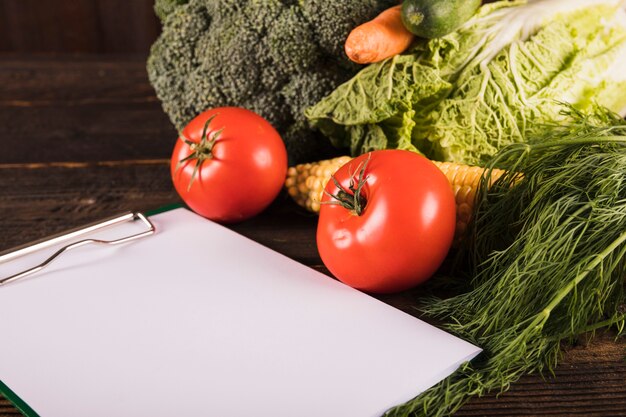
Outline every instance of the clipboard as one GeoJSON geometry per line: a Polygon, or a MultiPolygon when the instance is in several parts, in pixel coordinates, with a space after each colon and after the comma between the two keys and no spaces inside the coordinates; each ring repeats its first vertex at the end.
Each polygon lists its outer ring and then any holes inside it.
{"type": "MultiPolygon", "coordinates": [[[[102,232],[94,225],[73,232],[72,238],[57,236],[60,247],[77,245],[65,251],[40,241],[35,246],[57,254],[44,270],[38,270],[0,286],[0,317],[17,317],[0,322],[0,334],[8,336],[8,343],[0,343],[0,390],[26,417],[119,416],[152,415],[224,416],[259,415],[286,416],[377,416],[432,386],[479,353],[480,349],[394,308],[176,205],[149,213],[119,216],[102,232]],[[104,238],[82,237],[95,233],[109,233],[104,238]],[[111,246],[100,240],[119,241],[111,246]]],[[[41,256],[33,263],[32,247],[22,247],[23,258],[10,257],[18,273],[41,264],[41,256]]]]}

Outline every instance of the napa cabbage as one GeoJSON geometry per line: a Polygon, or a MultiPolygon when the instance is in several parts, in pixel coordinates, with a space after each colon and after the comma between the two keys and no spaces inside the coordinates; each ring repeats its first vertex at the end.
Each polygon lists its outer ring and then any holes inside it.
{"type": "Polygon", "coordinates": [[[525,1],[505,1],[483,5],[474,17],[455,32],[438,39],[418,41],[409,52],[366,67],[350,80],[340,86],[305,113],[311,125],[322,131],[337,147],[346,148],[354,155],[377,149],[394,148],[418,151],[433,159],[475,164],[480,164],[504,146],[540,134],[546,122],[565,120],[568,116],[563,110],[570,105],[582,112],[593,112],[599,104],[623,115],[626,111],[626,13],[621,0],[529,0],[525,1]]]}

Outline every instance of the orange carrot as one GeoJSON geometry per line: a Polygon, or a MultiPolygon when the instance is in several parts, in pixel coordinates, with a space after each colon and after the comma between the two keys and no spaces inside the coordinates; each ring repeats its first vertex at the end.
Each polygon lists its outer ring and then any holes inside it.
{"type": "Polygon", "coordinates": [[[360,64],[366,64],[380,61],[403,52],[408,48],[414,39],[414,35],[406,29],[401,20],[401,4],[390,8],[384,11],[372,20],[361,25],[352,30],[345,43],[345,51],[350,60],[360,64]]]}

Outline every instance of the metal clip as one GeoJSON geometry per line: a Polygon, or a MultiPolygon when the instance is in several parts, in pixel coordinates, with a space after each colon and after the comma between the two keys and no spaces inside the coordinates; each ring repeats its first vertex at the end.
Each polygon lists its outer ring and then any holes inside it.
{"type": "Polygon", "coordinates": [[[123,223],[138,220],[144,223],[149,229],[142,232],[113,240],[85,239],[71,243],[61,248],[39,265],[5,278],[0,279],[0,286],[11,283],[36,273],[40,271],[46,267],[62,254],[70,250],[90,244],[109,245],[118,245],[139,239],[154,234],[156,230],[155,226],[142,213],[136,212],[130,212],[95,223],[58,235],[50,237],[21,246],[0,254],[0,264],[38,251],[55,245],[61,242],[72,239],[109,227],[123,223]]]}

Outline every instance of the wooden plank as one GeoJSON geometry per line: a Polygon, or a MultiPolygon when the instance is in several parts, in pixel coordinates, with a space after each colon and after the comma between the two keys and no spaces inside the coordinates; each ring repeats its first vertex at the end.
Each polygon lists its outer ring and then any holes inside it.
{"type": "Polygon", "coordinates": [[[11,43],[6,33],[8,29],[9,21],[9,16],[6,10],[6,5],[0,4],[0,51],[7,51],[11,49],[11,43]]]}
{"type": "Polygon", "coordinates": [[[153,11],[153,0],[82,0],[60,1],[22,0],[0,0],[0,51],[24,53],[141,53],[146,54],[159,33],[160,25],[153,11]]]}
{"type": "Polygon", "coordinates": [[[12,152],[0,152],[0,163],[15,163],[61,161],[93,161],[104,160],[169,158],[178,134],[163,113],[158,103],[141,104],[87,104],[75,107],[59,106],[18,107],[9,112],[0,110],[0,136],[3,146],[12,152]]]}
{"type": "Polygon", "coordinates": [[[153,11],[154,0],[90,0],[95,2],[98,20],[98,40],[97,51],[101,53],[118,53],[135,52],[148,53],[150,47],[160,32],[160,24],[153,11]]]}
{"type": "Polygon", "coordinates": [[[0,201],[0,245],[3,249],[40,238],[70,228],[95,221],[102,217],[133,209],[143,210],[157,207],[176,201],[177,197],[170,183],[167,165],[162,164],[150,166],[130,166],[123,169],[116,167],[96,167],[84,169],[45,168],[39,169],[0,169],[0,193],[3,197],[0,201]]]}
{"type": "Polygon", "coordinates": [[[158,103],[147,77],[145,66],[146,59],[144,55],[130,57],[62,56],[64,57],[0,55],[0,111],[7,111],[15,107],[57,106],[64,107],[74,107],[88,104],[111,103],[122,103],[129,104],[141,102],[158,103]]]}
{"type": "Polygon", "coordinates": [[[9,46],[8,51],[27,52],[95,52],[91,47],[96,44],[97,39],[95,8],[93,2],[84,0],[76,0],[69,2],[44,2],[36,0],[3,0],[0,4],[0,13],[5,14],[6,26],[0,29],[0,36],[7,37],[9,46]]]}
{"type": "Polygon", "coordinates": [[[492,395],[470,401],[455,415],[462,416],[587,416],[594,416],[598,417],[626,415],[626,360],[626,340],[622,338],[615,341],[615,332],[600,332],[590,344],[583,343],[567,350],[562,361],[555,371],[553,376],[547,375],[545,380],[537,376],[525,376],[511,386],[510,390],[498,397],[492,395]]]}
{"type": "Polygon", "coordinates": [[[0,417],[18,417],[23,415],[6,399],[1,395],[0,396],[0,417]]]}
{"type": "Polygon", "coordinates": [[[62,59],[1,57],[0,62],[0,137],[3,141],[3,146],[12,152],[0,152],[0,163],[9,163],[113,160],[122,158],[135,159],[168,158],[178,134],[163,111],[147,79],[145,68],[145,58],[139,57],[123,61],[98,58],[72,58],[62,59]]]}

